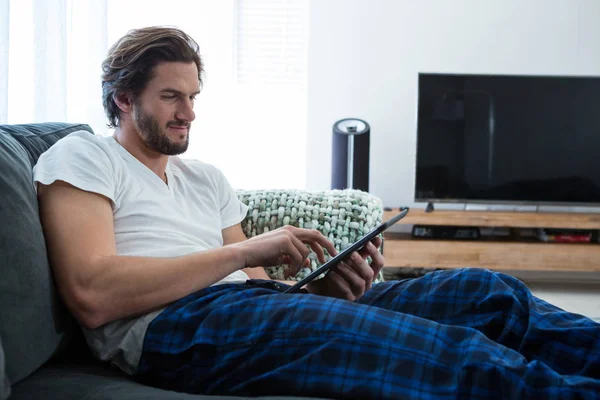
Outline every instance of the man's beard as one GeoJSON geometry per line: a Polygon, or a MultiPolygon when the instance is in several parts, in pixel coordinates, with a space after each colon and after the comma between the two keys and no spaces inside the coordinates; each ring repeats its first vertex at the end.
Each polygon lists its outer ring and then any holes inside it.
{"type": "Polygon", "coordinates": [[[178,121],[171,121],[167,123],[165,130],[161,129],[157,120],[150,114],[145,112],[140,104],[134,104],[133,121],[136,128],[140,134],[142,140],[147,147],[161,154],[168,155],[176,155],[184,153],[187,149],[189,144],[189,130],[190,124],[178,121]],[[174,142],[170,139],[165,131],[170,126],[185,126],[189,129],[186,135],[186,140],[183,144],[174,142]]]}

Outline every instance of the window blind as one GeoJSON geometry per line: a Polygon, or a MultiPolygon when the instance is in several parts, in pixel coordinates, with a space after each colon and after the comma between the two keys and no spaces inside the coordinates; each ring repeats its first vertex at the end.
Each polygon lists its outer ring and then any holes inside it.
{"type": "Polygon", "coordinates": [[[306,77],[306,56],[307,40],[308,0],[236,0],[236,42],[235,59],[236,81],[241,84],[288,84],[304,86],[306,77]]]}

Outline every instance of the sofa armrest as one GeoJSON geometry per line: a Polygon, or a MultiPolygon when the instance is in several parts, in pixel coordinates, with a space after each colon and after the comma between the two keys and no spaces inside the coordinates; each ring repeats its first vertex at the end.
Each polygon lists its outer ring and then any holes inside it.
{"type": "MultiPolygon", "coordinates": [[[[249,207],[248,215],[241,224],[246,237],[250,238],[286,225],[319,230],[324,235],[333,243],[338,252],[344,249],[382,222],[383,212],[383,206],[381,200],[368,192],[350,189],[340,190],[312,191],[304,190],[261,190],[237,191],[238,198],[249,207]]],[[[293,277],[286,280],[301,280],[320,265],[315,254],[312,250],[309,256],[311,263],[310,268],[304,268],[293,277]]],[[[265,268],[268,275],[274,279],[285,280],[284,272],[288,265],[282,265],[275,267],[269,267],[265,268]]],[[[381,271],[373,282],[383,282],[383,274],[381,271]]]]}

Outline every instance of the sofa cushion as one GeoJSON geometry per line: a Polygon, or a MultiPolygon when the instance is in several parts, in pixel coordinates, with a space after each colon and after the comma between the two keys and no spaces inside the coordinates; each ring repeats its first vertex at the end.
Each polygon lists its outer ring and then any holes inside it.
{"type": "Polygon", "coordinates": [[[4,400],[8,398],[10,394],[10,384],[7,377],[5,373],[5,360],[2,345],[1,338],[0,341],[0,400],[4,400]]]}
{"type": "Polygon", "coordinates": [[[32,178],[32,169],[40,154],[61,138],[74,131],[84,129],[91,132],[90,126],[56,123],[44,124],[16,125],[0,125],[0,194],[0,276],[0,333],[5,354],[6,374],[12,385],[36,370],[63,346],[74,328],[73,320],[65,310],[55,290],[47,258],[45,242],[39,217],[37,200],[32,178]]]}
{"type": "MultiPolygon", "coordinates": [[[[132,380],[118,369],[96,362],[76,364],[55,363],[45,366],[25,380],[13,386],[12,400],[26,400],[35,399],[54,400],[75,399],[98,400],[155,400],[234,400],[251,399],[247,397],[215,396],[198,395],[175,392],[143,385],[132,380]]],[[[252,397],[252,400],[301,400],[304,398],[294,397],[272,397],[252,397]]]]}

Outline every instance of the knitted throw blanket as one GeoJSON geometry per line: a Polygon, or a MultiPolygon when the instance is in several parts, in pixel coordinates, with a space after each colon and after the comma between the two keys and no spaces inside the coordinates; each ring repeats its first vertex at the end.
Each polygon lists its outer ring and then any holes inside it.
{"type": "MultiPolygon", "coordinates": [[[[249,238],[289,224],[301,228],[317,229],[331,241],[338,252],[344,249],[382,222],[383,212],[383,207],[380,199],[366,192],[350,189],[343,190],[312,191],[300,190],[272,190],[266,191],[252,190],[248,191],[238,190],[237,195],[240,200],[249,207],[248,215],[242,223],[243,232],[249,238]]],[[[306,276],[320,265],[312,249],[309,257],[311,264],[310,268],[304,268],[294,276],[286,279],[299,281],[306,276]]],[[[284,273],[288,265],[282,265],[275,267],[269,267],[265,268],[268,275],[274,279],[285,280],[284,273]]],[[[381,271],[373,282],[383,282],[383,273],[381,271]]],[[[325,251],[326,258],[330,257],[325,251]]]]}

